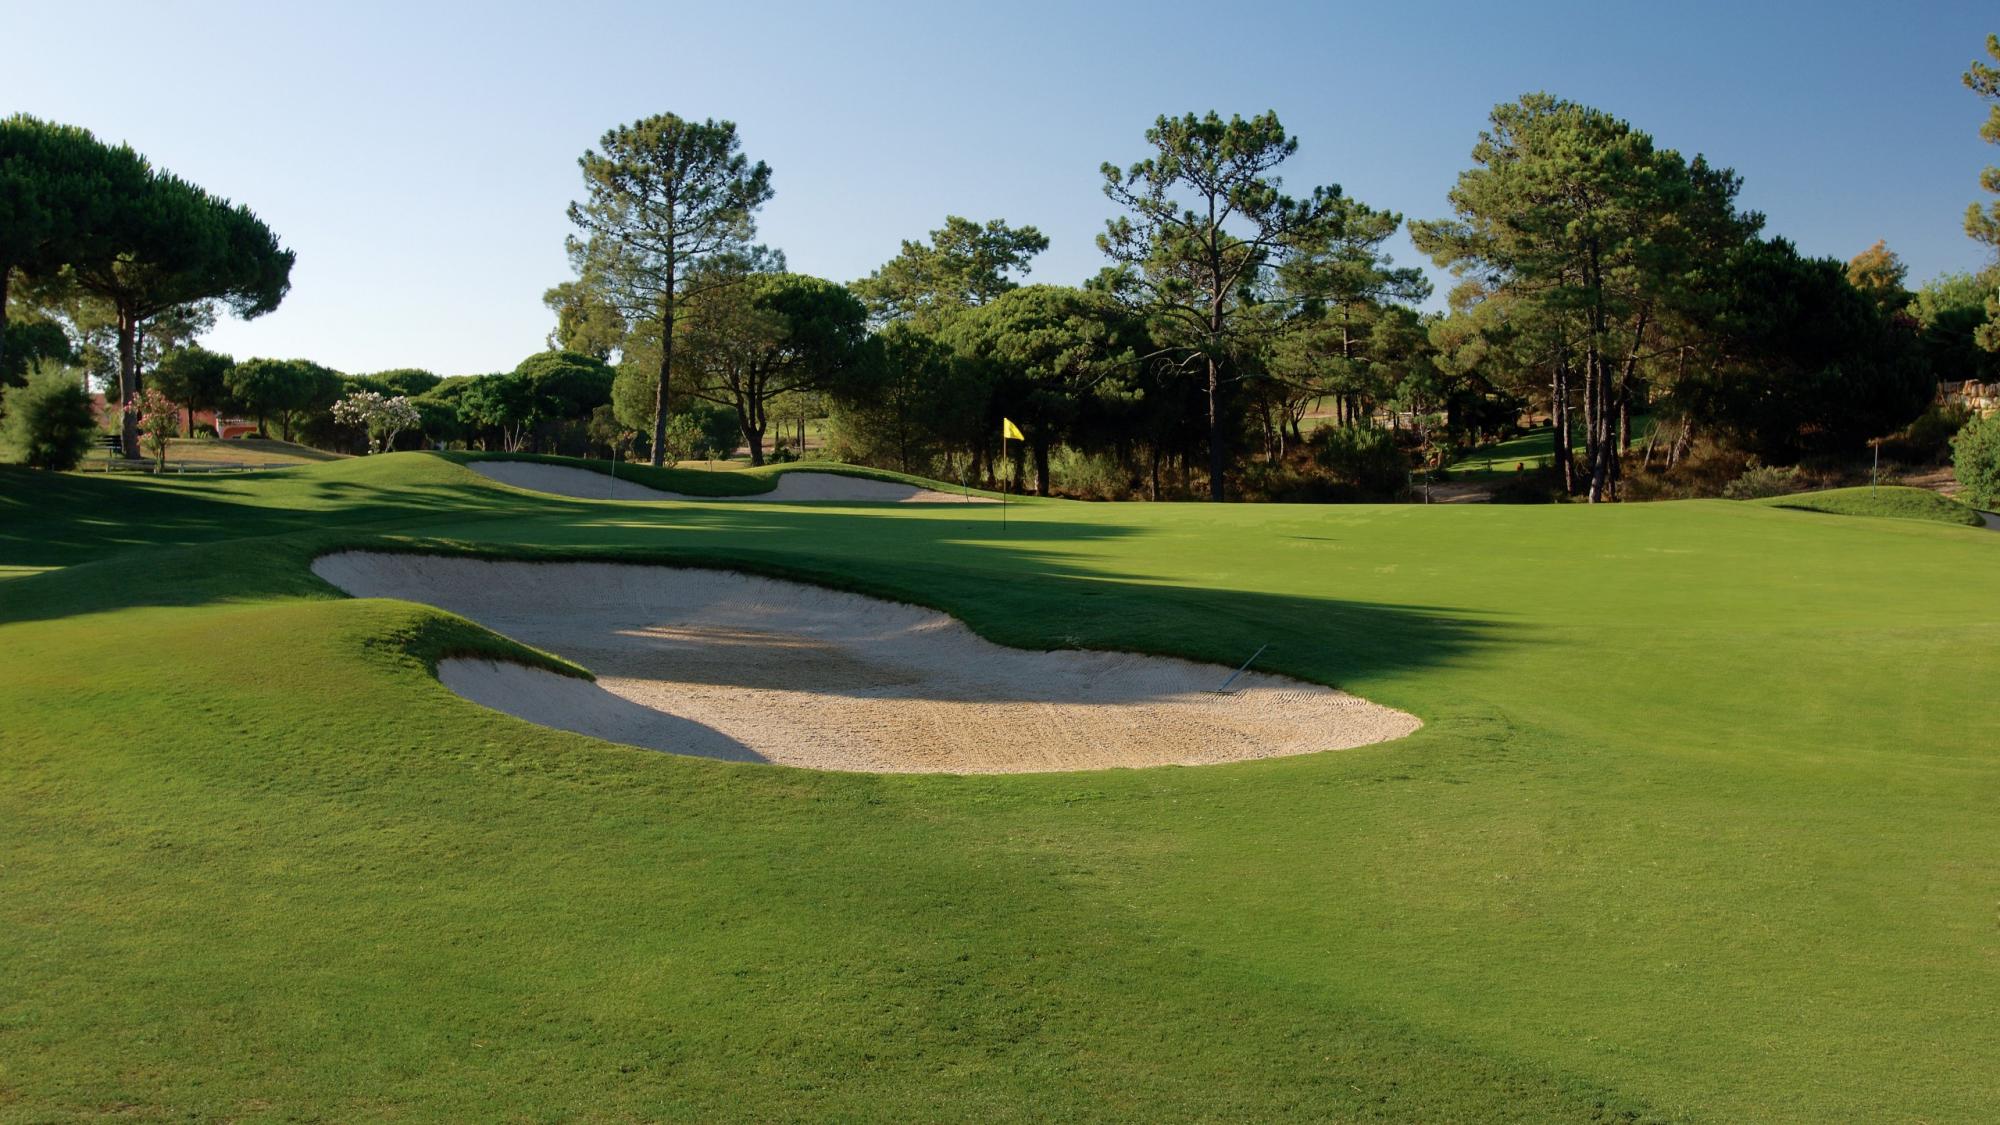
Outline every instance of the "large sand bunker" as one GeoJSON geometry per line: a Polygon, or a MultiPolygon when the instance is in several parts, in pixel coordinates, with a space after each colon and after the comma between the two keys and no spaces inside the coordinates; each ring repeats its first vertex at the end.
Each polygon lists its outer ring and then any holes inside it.
{"type": "Polygon", "coordinates": [[[583,499],[795,502],[818,501],[925,503],[993,503],[989,498],[926,489],[907,484],[837,473],[794,471],[777,475],[775,487],[768,492],[722,497],[706,497],[655,489],[630,480],[575,467],[530,461],[479,461],[466,462],[466,467],[490,479],[524,489],[583,499]]]}
{"type": "Polygon", "coordinates": [[[321,557],[312,567],[318,576],[356,596],[401,598],[436,605],[593,669],[595,684],[519,665],[473,660],[444,661],[439,678],[461,696],[538,724],[671,752],[829,769],[886,772],[1019,772],[1227,762],[1353,747],[1408,735],[1421,725],[1415,717],[1324,686],[1249,671],[1218,695],[1229,668],[1127,653],[1017,650],[987,642],[951,617],[927,609],[732,572],[621,564],[496,562],[436,556],[347,552],[321,557]]]}

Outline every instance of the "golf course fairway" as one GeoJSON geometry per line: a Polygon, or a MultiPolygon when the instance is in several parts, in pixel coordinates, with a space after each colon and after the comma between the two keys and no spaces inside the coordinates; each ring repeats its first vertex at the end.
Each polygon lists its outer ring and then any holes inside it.
{"type": "Polygon", "coordinates": [[[2000,535],[1976,528],[1711,501],[1595,506],[1319,506],[1022,502],[1000,505],[580,500],[513,489],[436,454],[389,454],[225,478],[0,474],[0,1120],[651,1120],[838,1119],[1981,1121],[2000,1107],[2000,535]],[[449,613],[407,601],[347,598],[311,573],[315,558],[349,550],[700,566],[801,581],[944,611],[990,641],[1025,649],[1120,649],[1234,667],[1266,644],[1257,669],[1339,688],[1422,720],[1409,737],[1350,749],[1212,766],[993,775],[843,773],[681,757],[538,727],[457,698],[434,678],[437,661],[465,656],[579,670],[449,613]]]}

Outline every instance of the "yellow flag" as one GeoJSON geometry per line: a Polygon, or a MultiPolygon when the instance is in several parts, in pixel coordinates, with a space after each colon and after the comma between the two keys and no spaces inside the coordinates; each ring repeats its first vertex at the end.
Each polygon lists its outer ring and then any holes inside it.
{"type": "Polygon", "coordinates": [[[1003,417],[1002,422],[1002,433],[1003,439],[1025,440],[1024,436],[1019,428],[1010,420],[1003,417]]]}

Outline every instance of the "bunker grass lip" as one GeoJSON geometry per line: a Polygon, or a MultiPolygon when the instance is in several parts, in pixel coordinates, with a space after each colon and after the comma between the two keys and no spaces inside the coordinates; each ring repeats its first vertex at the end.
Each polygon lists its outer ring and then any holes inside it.
{"type": "Polygon", "coordinates": [[[510,562],[435,555],[350,551],[321,556],[313,572],[351,595],[415,600],[460,614],[514,639],[557,653],[592,670],[596,683],[492,660],[444,661],[439,680],[464,698],[541,725],[637,746],[709,758],[859,772],[1020,773],[1170,765],[1208,765],[1356,747],[1407,736],[1422,725],[1416,717],[1322,685],[1230,667],[1131,653],[1069,650],[1034,652],[993,644],[945,614],[908,605],[732,571],[593,562],[510,562]]]}

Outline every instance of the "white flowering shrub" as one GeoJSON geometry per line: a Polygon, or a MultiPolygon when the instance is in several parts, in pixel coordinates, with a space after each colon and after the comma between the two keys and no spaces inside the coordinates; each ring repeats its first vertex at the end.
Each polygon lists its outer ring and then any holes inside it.
{"type": "Polygon", "coordinates": [[[337,423],[362,427],[369,436],[371,453],[388,451],[397,434],[420,425],[420,412],[407,396],[385,396],[375,391],[357,391],[336,402],[332,409],[333,418],[337,423]]]}

